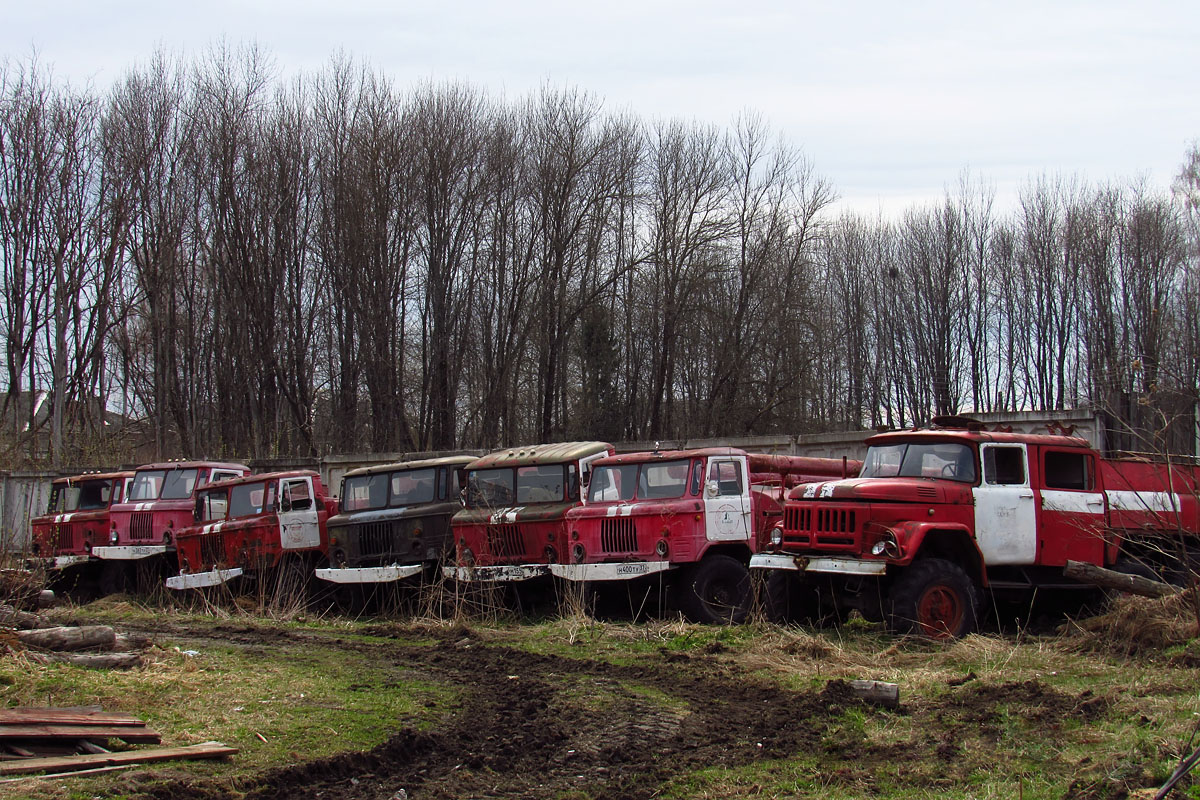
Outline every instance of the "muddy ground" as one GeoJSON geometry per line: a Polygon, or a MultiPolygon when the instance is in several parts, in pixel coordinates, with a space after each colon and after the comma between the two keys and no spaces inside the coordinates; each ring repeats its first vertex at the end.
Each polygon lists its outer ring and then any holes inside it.
{"type": "MultiPolygon", "coordinates": [[[[152,785],[133,777],[119,789],[125,796],[171,800],[190,798],[352,798],[356,799],[502,797],[652,798],[673,781],[708,767],[734,768],[759,760],[818,753],[824,781],[835,796],[839,787],[869,796],[880,766],[912,763],[912,789],[944,790],[965,786],[979,765],[973,753],[986,750],[1002,735],[997,710],[1002,705],[1049,734],[1068,720],[1085,721],[1105,712],[1107,702],[1086,691],[1073,697],[1035,681],[989,685],[970,676],[952,683],[938,700],[904,699],[895,711],[864,704],[839,680],[805,692],[785,691],[745,672],[717,641],[696,652],[661,651],[628,664],[532,653],[486,639],[468,629],[447,629],[416,645],[404,630],[383,627],[373,633],[394,636],[379,643],[320,636],[321,646],[370,651],[406,677],[452,684],[462,701],[431,729],[419,730],[399,722],[385,743],[371,750],[285,766],[248,778],[187,778],[152,785]],[[880,715],[916,716],[920,724],[903,727],[920,733],[885,745],[871,744],[847,718],[876,718],[880,715]]],[[[254,649],[303,647],[311,632],[227,625],[213,629],[159,629],[160,635],[190,639],[213,638],[254,649]]],[[[1124,789],[1083,780],[1067,796],[1084,798],[1123,797],[1124,789]]]]}

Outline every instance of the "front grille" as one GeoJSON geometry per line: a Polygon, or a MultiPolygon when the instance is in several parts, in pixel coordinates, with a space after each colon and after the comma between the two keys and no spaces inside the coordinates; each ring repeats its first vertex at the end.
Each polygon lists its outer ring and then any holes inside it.
{"type": "Polygon", "coordinates": [[[526,550],[519,526],[514,524],[488,525],[487,532],[487,542],[488,550],[493,556],[508,558],[522,557],[526,556],[526,550]]]}
{"type": "Polygon", "coordinates": [[[601,550],[608,552],[637,552],[637,540],[636,527],[633,519],[628,517],[608,518],[601,521],[601,550]]]}
{"type": "Polygon", "coordinates": [[[826,547],[853,548],[858,540],[857,516],[856,509],[818,504],[787,505],[784,515],[784,545],[789,548],[826,547]]]}
{"type": "Polygon", "coordinates": [[[360,556],[374,556],[383,555],[393,551],[393,524],[389,522],[365,523],[358,527],[359,549],[360,556]]]}
{"type": "Polygon", "coordinates": [[[153,540],[153,512],[132,512],[130,522],[129,535],[131,540],[153,540]]]}
{"type": "Polygon", "coordinates": [[[222,543],[222,536],[219,534],[209,534],[200,536],[200,553],[201,563],[207,567],[215,566],[223,561],[224,555],[222,543]]]}
{"type": "Polygon", "coordinates": [[[76,533],[75,526],[69,523],[57,524],[53,526],[52,531],[51,545],[55,550],[62,551],[71,551],[79,549],[82,544],[78,541],[80,537],[76,533]]]}

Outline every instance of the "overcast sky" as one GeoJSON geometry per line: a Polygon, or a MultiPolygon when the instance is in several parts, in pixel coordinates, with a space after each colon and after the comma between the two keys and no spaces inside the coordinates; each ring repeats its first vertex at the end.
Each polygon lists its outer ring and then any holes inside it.
{"type": "Polygon", "coordinates": [[[34,48],[59,79],[103,89],[158,49],[196,57],[215,41],[258,42],[285,75],[318,70],[340,50],[388,73],[400,87],[429,79],[463,79],[514,99],[547,82],[589,90],[613,110],[632,110],[643,118],[680,117],[728,125],[734,114],[752,108],[804,152],[851,208],[892,214],[908,205],[938,200],[965,170],[993,184],[1002,208],[1013,208],[1020,188],[1041,175],[1077,175],[1094,183],[1144,178],[1165,191],[1200,129],[1200,3],[1195,0],[1119,2],[969,2],[816,2],[615,0],[594,4],[525,0],[454,2],[213,0],[209,3],[1,0],[0,52],[11,62],[27,59],[34,48]]]}

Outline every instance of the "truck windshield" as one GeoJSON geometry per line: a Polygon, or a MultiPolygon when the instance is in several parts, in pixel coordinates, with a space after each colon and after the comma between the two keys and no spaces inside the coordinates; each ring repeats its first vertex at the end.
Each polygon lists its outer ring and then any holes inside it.
{"type": "Polygon", "coordinates": [[[468,489],[466,503],[467,507],[504,507],[513,505],[515,494],[515,479],[514,470],[510,468],[474,470],[468,474],[468,489]]]}
{"type": "Polygon", "coordinates": [[[387,472],[346,477],[343,484],[342,497],[342,507],[344,511],[350,512],[385,508],[388,503],[388,495],[389,477],[387,472]]]}
{"type": "Polygon", "coordinates": [[[565,501],[569,491],[574,492],[574,471],[561,464],[547,464],[477,470],[471,471],[468,476],[467,506],[472,507],[500,507],[565,501]],[[569,471],[573,480],[568,481],[569,471]]]}
{"type": "MultiPolygon", "coordinates": [[[[111,494],[112,482],[107,480],[87,481],[63,486],[59,501],[62,511],[94,510],[107,508],[111,494]]],[[[51,508],[55,507],[52,502],[51,508]]]]}
{"type": "Polygon", "coordinates": [[[940,478],[969,483],[975,483],[977,472],[973,448],[966,444],[949,442],[931,443],[902,443],[874,446],[868,449],[860,477],[921,477],[940,478]]]}
{"type": "Polygon", "coordinates": [[[670,499],[682,497],[686,491],[689,466],[689,460],[674,460],[603,466],[595,467],[589,486],[588,502],[626,502],[635,498],[644,500],[657,499],[670,499]]]}
{"type": "Polygon", "coordinates": [[[248,484],[241,484],[231,487],[229,497],[229,515],[231,519],[241,517],[257,515],[264,510],[264,505],[267,494],[265,483],[250,483],[248,484]]]}
{"type": "Polygon", "coordinates": [[[435,498],[436,486],[436,471],[433,467],[395,472],[390,475],[390,499],[389,504],[393,506],[405,506],[433,502],[435,498]]]}
{"type": "Polygon", "coordinates": [[[196,484],[198,469],[149,470],[138,472],[135,476],[128,501],[144,501],[162,499],[184,499],[190,496],[196,484]]]}

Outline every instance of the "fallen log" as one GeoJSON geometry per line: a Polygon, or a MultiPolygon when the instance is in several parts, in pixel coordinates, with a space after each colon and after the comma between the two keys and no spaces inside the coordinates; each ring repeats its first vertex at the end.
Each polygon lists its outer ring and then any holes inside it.
{"type": "Polygon", "coordinates": [[[134,650],[144,650],[149,648],[152,644],[152,640],[150,636],[139,633],[127,633],[117,632],[112,649],[126,652],[134,650]]]}
{"type": "Polygon", "coordinates": [[[90,649],[111,649],[116,641],[116,633],[110,626],[80,626],[76,627],[58,627],[16,632],[18,638],[25,646],[57,651],[74,651],[90,649]]]}
{"type": "Polygon", "coordinates": [[[857,696],[867,702],[889,708],[897,708],[899,704],[899,689],[898,684],[872,680],[850,680],[849,684],[851,691],[857,696]]]}
{"type": "Polygon", "coordinates": [[[1168,584],[1137,575],[1115,571],[1084,562],[1067,561],[1064,571],[1064,575],[1078,581],[1104,588],[1154,598],[1158,598],[1176,594],[1178,589],[1168,584]]]}
{"type": "Polygon", "coordinates": [[[96,669],[128,669],[140,666],[144,663],[141,655],[136,653],[41,653],[29,652],[25,656],[35,662],[44,664],[55,663],[67,663],[77,666],[96,669]]]}
{"type": "Polygon", "coordinates": [[[27,759],[19,762],[0,763],[0,774],[16,775],[47,771],[64,771],[171,760],[182,760],[220,758],[236,754],[238,750],[215,741],[186,747],[160,748],[104,754],[90,754],[64,757],[27,759]]]}
{"type": "Polygon", "coordinates": [[[10,605],[0,603],[0,626],[28,629],[44,628],[50,625],[44,618],[37,614],[20,610],[10,605]]]}

